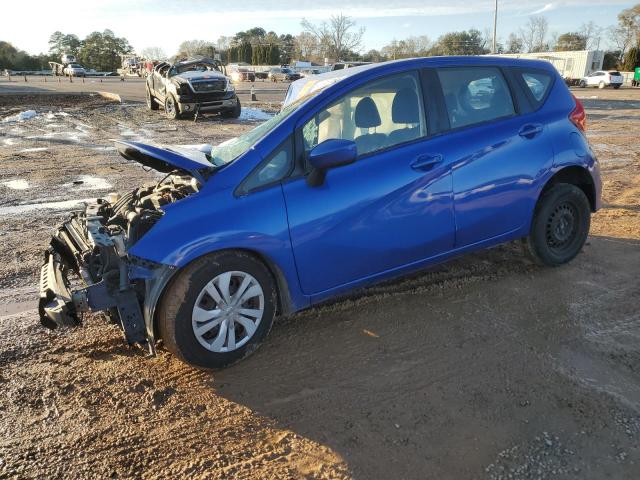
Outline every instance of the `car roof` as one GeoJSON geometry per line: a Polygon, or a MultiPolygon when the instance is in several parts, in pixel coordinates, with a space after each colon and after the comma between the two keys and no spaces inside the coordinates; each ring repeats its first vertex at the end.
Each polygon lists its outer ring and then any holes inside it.
{"type": "Polygon", "coordinates": [[[347,79],[354,80],[359,77],[373,75],[377,73],[382,74],[417,68],[437,67],[476,66],[488,65],[495,66],[517,66],[556,71],[549,62],[542,60],[519,59],[506,57],[485,55],[481,56],[448,56],[412,58],[362,65],[346,69],[334,70],[309,77],[305,77],[292,83],[285,99],[284,106],[315,91],[347,79]]]}

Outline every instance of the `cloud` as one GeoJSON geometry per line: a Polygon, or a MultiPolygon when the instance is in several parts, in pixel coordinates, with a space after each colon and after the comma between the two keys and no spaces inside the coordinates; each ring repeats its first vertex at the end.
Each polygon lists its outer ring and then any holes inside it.
{"type": "Polygon", "coordinates": [[[529,13],[528,15],[536,15],[544,13],[553,10],[557,8],[557,5],[552,3],[547,3],[542,7],[534,11],[529,13]]]}

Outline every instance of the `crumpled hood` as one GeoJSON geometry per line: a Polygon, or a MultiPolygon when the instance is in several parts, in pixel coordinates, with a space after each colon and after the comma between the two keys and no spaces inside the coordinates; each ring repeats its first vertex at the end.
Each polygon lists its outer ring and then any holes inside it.
{"type": "Polygon", "coordinates": [[[137,142],[121,141],[116,141],[115,145],[120,155],[129,160],[133,160],[145,166],[163,173],[168,173],[177,170],[192,176],[202,183],[208,178],[214,167],[207,157],[213,147],[207,144],[197,145],[159,146],[137,142]]]}

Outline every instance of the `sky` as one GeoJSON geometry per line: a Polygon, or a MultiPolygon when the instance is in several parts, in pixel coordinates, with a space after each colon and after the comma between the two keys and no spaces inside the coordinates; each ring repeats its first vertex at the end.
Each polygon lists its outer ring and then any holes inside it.
{"type": "MultiPolygon", "coordinates": [[[[409,36],[428,35],[433,41],[440,35],[449,31],[477,28],[480,32],[493,27],[494,0],[372,0],[362,1],[340,0],[243,0],[237,1],[171,0],[38,0],[16,1],[3,1],[0,40],[8,41],[18,48],[34,54],[48,51],[48,38],[55,30],[78,35],[81,39],[91,32],[110,29],[118,36],[127,38],[137,53],[148,47],[160,47],[169,55],[174,55],[181,41],[196,39],[215,41],[221,35],[229,36],[257,25],[276,32],[296,34],[301,31],[300,22],[302,18],[318,23],[338,13],[353,17],[358,25],[366,28],[362,51],[382,47],[394,39],[400,40],[409,36]]],[[[498,40],[505,40],[510,32],[517,31],[533,15],[543,15],[548,19],[550,32],[561,33],[578,29],[582,23],[592,20],[602,27],[617,24],[617,13],[637,2],[618,0],[498,0],[498,40]]],[[[608,40],[603,36],[603,46],[608,40]]]]}

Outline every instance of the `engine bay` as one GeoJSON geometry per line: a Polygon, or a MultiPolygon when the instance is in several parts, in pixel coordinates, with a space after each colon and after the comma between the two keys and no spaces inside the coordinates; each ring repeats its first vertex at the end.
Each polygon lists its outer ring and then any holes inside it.
{"type": "Polygon", "coordinates": [[[146,343],[143,315],[140,308],[144,285],[129,279],[129,271],[132,261],[127,252],[163,215],[162,207],[183,199],[197,192],[199,188],[198,182],[190,176],[171,173],[158,182],[146,184],[122,196],[114,194],[86,205],[84,211],[74,213],[55,233],[46,252],[41,274],[40,318],[43,324],[51,329],[61,325],[79,325],[83,312],[102,310],[107,311],[112,318],[121,324],[129,343],[146,343]],[[87,288],[71,290],[71,282],[68,276],[73,271],[87,288]]]}
{"type": "Polygon", "coordinates": [[[145,184],[122,197],[112,194],[102,204],[104,208],[99,211],[99,215],[103,218],[103,223],[107,228],[120,227],[125,235],[127,247],[133,246],[163,215],[162,207],[180,200],[198,191],[198,183],[193,177],[170,174],[160,182],[145,184]]]}

